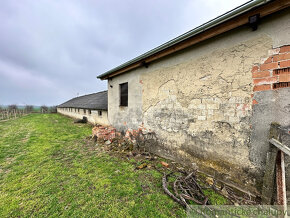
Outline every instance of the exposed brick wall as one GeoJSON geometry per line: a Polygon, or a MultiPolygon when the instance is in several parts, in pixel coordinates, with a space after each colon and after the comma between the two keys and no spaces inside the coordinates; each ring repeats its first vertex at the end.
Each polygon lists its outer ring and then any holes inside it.
{"type": "Polygon", "coordinates": [[[262,91],[275,89],[279,88],[290,87],[290,45],[287,45],[280,48],[276,48],[269,51],[270,56],[265,60],[261,64],[253,66],[252,70],[252,74],[254,86],[254,92],[258,91],[262,91]]]}

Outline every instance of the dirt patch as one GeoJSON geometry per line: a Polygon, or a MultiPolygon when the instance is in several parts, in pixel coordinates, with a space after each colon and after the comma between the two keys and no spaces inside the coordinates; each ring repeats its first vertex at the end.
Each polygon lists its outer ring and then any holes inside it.
{"type": "Polygon", "coordinates": [[[7,158],[6,157],[5,161],[7,165],[8,165],[12,164],[15,160],[15,158],[11,157],[7,158]]]}

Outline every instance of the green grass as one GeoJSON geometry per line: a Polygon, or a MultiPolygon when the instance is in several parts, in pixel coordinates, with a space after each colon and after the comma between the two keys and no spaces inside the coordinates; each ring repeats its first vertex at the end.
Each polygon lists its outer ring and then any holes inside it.
{"type": "Polygon", "coordinates": [[[185,211],[171,199],[163,193],[161,185],[161,174],[153,170],[142,170],[136,171],[134,164],[111,156],[103,152],[97,151],[96,146],[85,138],[91,134],[91,125],[73,124],[71,119],[55,114],[31,114],[21,118],[0,123],[0,217],[44,217],[49,216],[58,217],[158,217],[185,216],[185,211]]]}

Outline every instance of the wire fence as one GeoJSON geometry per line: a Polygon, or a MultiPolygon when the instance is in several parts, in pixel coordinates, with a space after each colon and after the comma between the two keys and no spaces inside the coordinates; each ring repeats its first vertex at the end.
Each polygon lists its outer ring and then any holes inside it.
{"type": "Polygon", "coordinates": [[[15,119],[23,116],[29,113],[32,113],[24,109],[0,109],[0,121],[8,120],[13,119],[15,119]]]}
{"type": "Polygon", "coordinates": [[[24,116],[28,114],[35,113],[56,113],[56,106],[50,107],[43,106],[39,108],[35,108],[31,106],[30,107],[22,108],[1,108],[0,106],[0,121],[10,120],[11,119],[15,119],[24,116]]]}

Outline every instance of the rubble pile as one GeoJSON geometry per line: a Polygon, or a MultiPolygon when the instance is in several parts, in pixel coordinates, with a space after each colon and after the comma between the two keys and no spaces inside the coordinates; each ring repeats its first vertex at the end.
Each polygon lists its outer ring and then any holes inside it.
{"type": "Polygon", "coordinates": [[[115,128],[111,126],[107,126],[96,125],[92,130],[92,138],[97,139],[103,139],[104,141],[108,141],[108,140],[112,142],[112,140],[116,138],[116,137],[120,137],[122,135],[118,132],[117,132],[115,128]]]}

